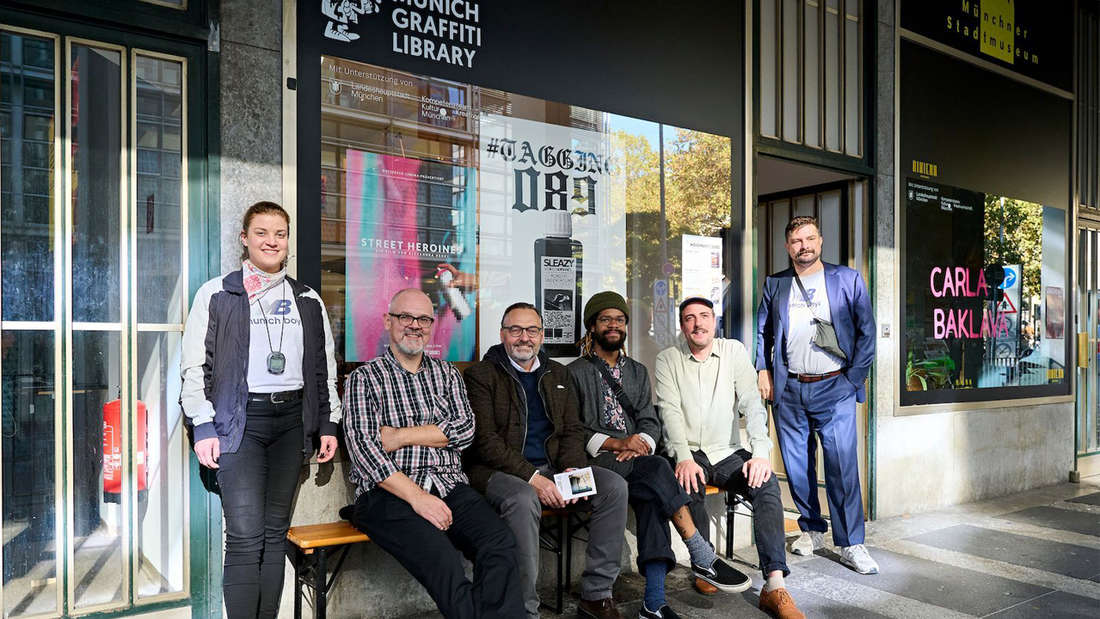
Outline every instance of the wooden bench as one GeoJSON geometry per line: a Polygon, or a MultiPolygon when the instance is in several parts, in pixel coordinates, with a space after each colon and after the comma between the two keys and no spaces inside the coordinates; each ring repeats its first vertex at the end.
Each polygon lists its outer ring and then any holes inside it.
{"type": "Polygon", "coordinates": [[[294,619],[302,619],[303,586],[311,588],[314,594],[314,619],[326,619],[327,595],[341,568],[351,546],[356,544],[370,541],[370,537],[357,529],[347,520],[328,523],[291,527],[287,533],[287,538],[292,547],[292,561],[294,568],[294,619]],[[336,552],[340,553],[330,578],[327,573],[327,565],[330,554],[336,552]]]}
{"type": "MultiPolygon", "coordinates": [[[[325,619],[328,593],[339,573],[351,546],[360,543],[369,542],[370,538],[345,520],[328,523],[290,527],[287,538],[292,548],[292,561],[294,568],[294,619],[302,619],[303,586],[310,588],[314,595],[314,619],[325,619]],[[333,553],[339,553],[331,577],[328,573],[328,560],[333,553]]],[[[564,595],[571,585],[572,542],[577,534],[588,528],[588,514],[585,510],[567,509],[546,509],[542,511],[543,524],[540,528],[540,547],[556,554],[555,606],[545,605],[559,615],[564,607],[564,595]]],[[[726,557],[732,560],[735,510],[738,505],[750,506],[737,494],[728,494],[726,504],[726,557]]],[[[707,485],[705,494],[709,496],[721,493],[719,488],[707,485]]]]}

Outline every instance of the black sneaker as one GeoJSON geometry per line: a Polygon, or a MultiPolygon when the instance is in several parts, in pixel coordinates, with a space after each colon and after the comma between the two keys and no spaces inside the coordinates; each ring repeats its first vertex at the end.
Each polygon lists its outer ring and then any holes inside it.
{"type": "Polygon", "coordinates": [[[752,582],[748,576],[724,562],[717,557],[711,567],[705,568],[693,563],[692,570],[695,576],[709,583],[723,591],[735,593],[745,591],[751,586],[752,582]]]}
{"type": "Polygon", "coordinates": [[[658,611],[651,611],[647,609],[644,602],[639,612],[639,619],[680,619],[680,616],[671,609],[667,604],[662,606],[658,611]]]}

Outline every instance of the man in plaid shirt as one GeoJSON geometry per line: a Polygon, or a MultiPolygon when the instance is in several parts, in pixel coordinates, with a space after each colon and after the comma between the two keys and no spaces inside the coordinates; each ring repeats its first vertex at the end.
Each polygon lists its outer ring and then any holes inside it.
{"type": "Polygon", "coordinates": [[[423,354],[434,323],[432,301],[418,289],[405,289],[392,297],[384,322],[391,342],[385,353],[353,371],[346,381],[344,429],[351,458],[350,480],[357,486],[353,523],[401,563],[425,587],[445,617],[515,618],[523,615],[513,534],[485,499],[470,487],[462,468],[461,453],[474,439],[474,419],[461,376],[453,366],[423,354]],[[473,583],[466,579],[460,553],[474,561],[473,583]]]}

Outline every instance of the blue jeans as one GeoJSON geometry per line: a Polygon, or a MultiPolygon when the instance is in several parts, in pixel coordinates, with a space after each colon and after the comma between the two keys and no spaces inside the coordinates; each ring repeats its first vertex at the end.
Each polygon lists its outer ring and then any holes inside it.
{"type": "Polygon", "coordinates": [[[817,487],[816,444],[810,435],[816,433],[821,443],[824,458],[826,491],[835,544],[840,547],[865,543],[864,516],[859,478],[856,419],[856,387],[842,374],[818,382],[801,383],[792,377],[783,385],[775,385],[785,390],[774,413],[778,438],[791,492],[800,514],[799,525],[803,531],[825,532],[829,528],[821,513],[817,487]]]}
{"type": "Polygon", "coordinates": [[[223,576],[223,596],[228,619],[273,619],[277,616],[284,576],[286,533],[290,522],[292,504],[303,462],[302,446],[303,440],[301,400],[279,404],[249,404],[243,439],[237,452],[221,454],[217,471],[226,526],[226,535],[223,576]]]}

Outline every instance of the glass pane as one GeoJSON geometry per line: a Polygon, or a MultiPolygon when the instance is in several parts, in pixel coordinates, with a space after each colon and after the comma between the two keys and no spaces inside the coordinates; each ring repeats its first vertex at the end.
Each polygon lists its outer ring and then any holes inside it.
{"type": "Polygon", "coordinates": [[[771,240],[772,244],[772,261],[768,270],[769,274],[785,269],[789,266],[789,257],[785,245],[785,229],[792,216],[790,212],[790,204],[788,200],[783,200],[771,204],[772,226],[771,240]]]}
{"type": "MultiPolygon", "coordinates": [[[[673,225],[669,227],[670,235],[677,232],[681,237],[672,241],[679,246],[678,255],[671,260],[677,268],[670,278],[670,288],[678,292],[677,300],[689,295],[699,295],[712,299],[717,320],[717,335],[724,335],[722,320],[728,302],[725,275],[722,263],[727,243],[727,233],[731,224],[729,207],[731,198],[726,180],[730,177],[731,144],[729,138],[701,132],[665,126],[666,141],[671,133],[674,137],[665,148],[667,182],[666,216],[673,225]],[[704,172],[702,178],[695,176],[700,171],[704,172]]],[[[634,341],[642,340],[636,332],[634,341]]],[[[655,360],[655,355],[645,360],[655,360]]],[[[679,326],[678,318],[673,324],[679,326]]]]}
{"type": "Polygon", "coordinates": [[[54,97],[54,43],[49,40],[4,32],[0,34],[5,56],[0,69],[4,84],[0,88],[0,123],[2,127],[2,181],[0,241],[2,272],[3,320],[44,321],[53,320],[54,238],[52,230],[53,174],[55,122],[54,97]]]}
{"type": "Polygon", "coordinates": [[[845,98],[845,150],[847,154],[854,156],[860,156],[862,151],[860,141],[862,98],[861,100],[861,72],[862,60],[859,53],[859,24],[853,21],[845,19],[845,98]]]}
{"type": "Polygon", "coordinates": [[[805,75],[804,88],[804,141],[808,146],[821,147],[820,128],[820,116],[821,112],[820,99],[819,69],[820,53],[819,44],[820,8],[807,3],[805,7],[805,20],[804,71],[805,75]]]}
{"type": "Polygon", "coordinates": [[[760,70],[760,108],[760,131],[762,135],[778,137],[776,130],[776,88],[777,84],[776,49],[776,0],[760,0],[760,37],[758,55],[760,70]]]}
{"type": "Polygon", "coordinates": [[[1066,213],[1056,207],[909,178],[906,182],[906,218],[921,225],[907,227],[906,298],[905,380],[908,392],[1065,384],[1068,339],[1072,334],[1072,323],[1066,325],[1066,213]],[[935,242],[929,242],[926,230],[936,230],[935,242]]]}
{"type": "Polygon", "coordinates": [[[799,96],[799,34],[798,25],[800,0],[784,0],[782,13],[783,25],[782,36],[783,80],[782,94],[783,114],[783,139],[792,142],[800,142],[799,126],[798,104],[799,96]]]}
{"type": "Polygon", "coordinates": [[[120,217],[119,212],[122,140],[121,109],[121,59],[120,52],[73,44],[71,61],[72,93],[72,110],[71,125],[72,159],[72,292],[73,321],[116,322],[120,321],[119,290],[120,217]]]}
{"type": "MultiPolygon", "coordinates": [[[[1093,402],[1094,406],[1090,412],[1089,426],[1091,430],[1086,438],[1088,442],[1087,449],[1095,452],[1100,446],[1100,397],[1093,396],[1093,402]]],[[[1093,291],[1089,294],[1093,299],[1092,307],[1094,332],[1091,336],[1100,342],[1100,293],[1093,291]]],[[[1091,370],[1093,374],[1092,381],[1095,390],[1100,381],[1097,376],[1100,371],[1100,346],[1096,346],[1091,370]]]]}
{"type": "Polygon", "coordinates": [[[766,203],[758,203],[758,205],[754,214],[754,231],[755,237],[756,263],[755,267],[760,275],[762,280],[763,275],[771,274],[769,257],[770,245],[770,222],[769,209],[766,203]]]}
{"type": "Polygon", "coordinates": [[[814,217],[815,216],[814,207],[814,195],[811,195],[805,196],[800,196],[795,199],[795,210],[791,217],[807,216],[814,217]]]}
{"type": "Polygon", "coordinates": [[[819,208],[818,219],[823,240],[822,257],[824,261],[836,264],[840,262],[841,252],[841,229],[840,190],[819,194],[819,208]]]}
{"type": "Polygon", "coordinates": [[[184,581],[184,546],[187,540],[187,524],[185,510],[187,490],[186,458],[187,440],[181,423],[179,361],[182,335],[177,332],[140,332],[137,337],[137,389],[140,399],[132,427],[136,431],[138,445],[133,467],[136,475],[138,520],[137,591],[139,598],[183,590],[184,581]]]}
{"type": "Polygon", "coordinates": [[[825,121],[826,125],[825,136],[826,148],[830,150],[840,150],[840,111],[841,99],[839,90],[841,75],[839,60],[840,48],[838,14],[826,11],[825,18],[825,66],[824,70],[825,92],[825,121]]]}
{"type": "Polygon", "coordinates": [[[344,367],[380,354],[387,344],[377,326],[377,311],[398,287],[420,287],[438,304],[436,340],[429,352],[458,361],[477,357],[497,342],[500,312],[517,299],[530,299],[547,306],[545,350],[553,357],[574,357],[581,330],[577,317],[586,299],[599,290],[617,289],[636,305],[629,334],[632,357],[651,363],[658,349],[676,340],[675,302],[688,286],[723,299],[722,261],[725,231],[730,223],[730,138],[479,87],[458,84],[326,56],[321,69],[322,289],[344,367]],[[478,274],[460,287],[448,285],[443,257],[462,274],[478,274]],[[532,166],[524,151],[546,145],[557,154],[532,166]],[[476,261],[465,251],[467,234],[478,242],[476,261]],[[475,348],[461,339],[476,322],[475,348]],[[472,237],[468,223],[477,212],[477,237],[472,237]],[[449,257],[431,249],[442,246],[449,257]]]}
{"type": "Polygon", "coordinates": [[[123,527],[121,468],[121,450],[125,442],[118,406],[120,367],[119,332],[89,331],[74,331],[72,338],[72,439],[73,513],[72,534],[74,557],[72,572],[75,594],[74,604],[78,608],[122,600],[126,594],[124,586],[123,527]]]}
{"type": "Polygon", "coordinates": [[[57,548],[55,514],[56,486],[55,468],[58,440],[55,425],[55,398],[54,337],[51,331],[6,331],[2,334],[3,546],[4,617],[12,617],[55,612],[57,596],[57,548]]]}
{"type": "Polygon", "coordinates": [[[182,105],[182,70],[180,62],[139,56],[135,60],[136,87],[139,104],[137,110],[137,193],[134,198],[137,256],[137,289],[140,293],[140,300],[137,304],[138,321],[142,323],[178,323],[182,321],[184,286],[183,274],[180,265],[184,263],[181,238],[182,198],[180,174],[182,170],[182,126],[179,117],[172,117],[168,112],[182,105]]]}

